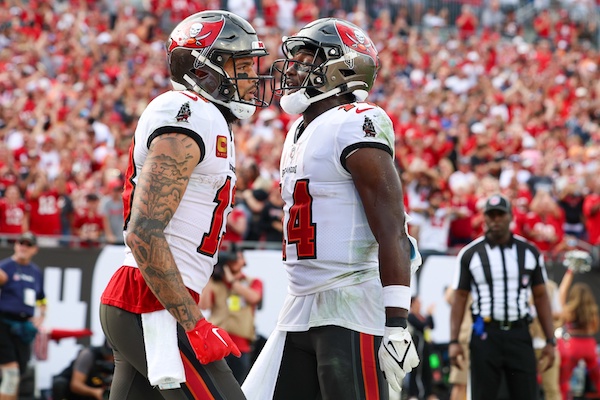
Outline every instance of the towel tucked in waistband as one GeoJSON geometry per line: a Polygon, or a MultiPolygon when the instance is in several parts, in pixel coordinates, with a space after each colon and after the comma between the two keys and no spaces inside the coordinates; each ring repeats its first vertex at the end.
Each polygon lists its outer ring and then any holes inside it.
{"type": "Polygon", "coordinates": [[[152,386],[158,386],[160,390],[179,388],[181,383],[186,382],[184,368],[179,349],[177,335],[177,322],[171,314],[166,310],[161,310],[142,314],[142,323],[148,370],[148,380],[152,386]]]}

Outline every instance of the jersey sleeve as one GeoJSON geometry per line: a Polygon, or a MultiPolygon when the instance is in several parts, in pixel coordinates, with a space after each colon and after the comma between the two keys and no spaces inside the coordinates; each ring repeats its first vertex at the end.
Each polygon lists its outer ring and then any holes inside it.
{"type": "Polygon", "coordinates": [[[352,103],[339,108],[337,112],[342,114],[340,117],[342,120],[337,140],[340,147],[340,160],[343,166],[347,171],[346,164],[346,159],[357,150],[365,147],[382,149],[394,158],[394,132],[393,125],[391,120],[384,110],[377,106],[369,103],[352,103]]]}
{"type": "Polygon", "coordinates": [[[45,304],[46,298],[45,292],[44,289],[44,275],[42,270],[37,266],[35,266],[37,273],[37,286],[36,297],[36,301],[41,302],[41,304],[45,304]]]}
{"type": "Polygon", "coordinates": [[[457,257],[457,268],[456,268],[452,286],[456,291],[457,289],[470,291],[470,287],[472,278],[469,266],[473,253],[472,251],[467,253],[463,251],[460,251],[457,257]]]}
{"type": "Polygon", "coordinates": [[[212,115],[217,109],[211,106],[202,98],[189,92],[175,91],[171,91],[163,94],[152,101],[141,116],[139,124],[145,125],[145,129],[137,131],[143,133],[143,137],[136,138],[136,140],[142,140],[145,147],[149,148],[153,139],[163,134],[172,133],[178,133],[185,134],[197,142],[204,156],[206,135],[210,132],[212,125],[212,115]]]}
{"type": "Polygon", "coordinates": [[[95,361],[95,357],[91,349],[85,347],[79,354],[75,360],[73,366],[73,370],[81,373],[87,376],[91,371],[95,361]]]}
{"type": "Polygon", "coordinates": [[[534,270],[531,278],[531,282],[532,286],[541,284],[545,284],[548,279],[545,267],[544,258],[542,254],[538,252],[537,257],[537,264],[534,270]]]}

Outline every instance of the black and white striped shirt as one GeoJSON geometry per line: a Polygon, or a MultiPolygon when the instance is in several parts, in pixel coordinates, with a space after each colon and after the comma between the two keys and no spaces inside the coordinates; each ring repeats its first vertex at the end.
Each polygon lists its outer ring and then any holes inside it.
{"type": "Polygon", "coordinates": [[[493,245],[483,237],[478,238],[463,248],[459,253],[457,259],[459,264],[455,275],[454,288],[470,291],[473,298],[472,313],[485,319],[490,318],[497,321],[516,321],[529,315],[529,296],[531,287],[545,282],[547,278],[543,257],[535,246],[521,237],[514,235],[507,245],[493,245]]]}

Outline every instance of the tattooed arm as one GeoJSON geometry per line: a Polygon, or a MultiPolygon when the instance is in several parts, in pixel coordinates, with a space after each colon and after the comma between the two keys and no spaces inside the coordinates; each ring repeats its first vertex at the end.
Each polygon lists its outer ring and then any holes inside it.
{"type": "Polygon", "coordinates": [[[172,218],[185,192],[192,172],[200,159],[200,150],[195,141],[183,134],[170,133],[158,136],[151,143],[148,154],[138,179],[132,205],[132,212],[126,241],[132,251],[141,272],[147,284],[160,302],[174,317],[186,331],[193,329],[199,319],[203,318],[199,307],[185,286],[164,234],[164,230],[172,218]]]}

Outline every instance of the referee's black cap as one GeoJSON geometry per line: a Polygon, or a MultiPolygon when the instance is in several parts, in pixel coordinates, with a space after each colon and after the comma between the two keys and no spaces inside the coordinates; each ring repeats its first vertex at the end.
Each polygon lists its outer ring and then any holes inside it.
{"type": "Polygon", "coordinates": [[[505,196],[498,194],[491,195],[486,202],[484,209],[484,214],[494,210],[501,211],[507,213],[511,213],[512,210],[510,202],[505,196]]]}

